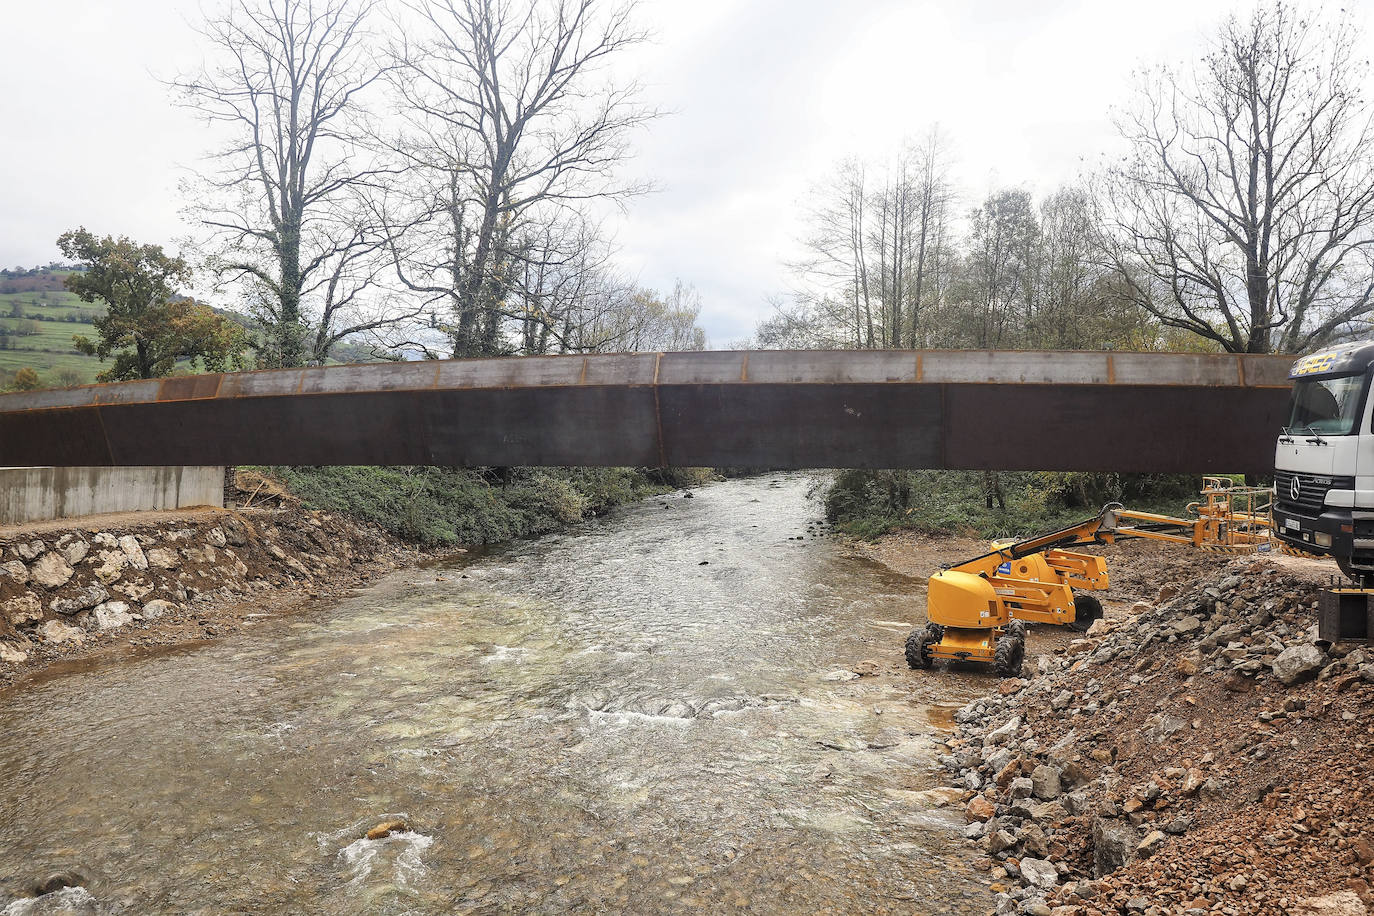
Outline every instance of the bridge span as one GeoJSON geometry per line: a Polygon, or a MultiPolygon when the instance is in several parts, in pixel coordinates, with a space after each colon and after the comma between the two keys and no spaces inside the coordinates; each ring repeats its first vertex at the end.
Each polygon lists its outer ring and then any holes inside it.
{"type": "Polygon", "coordinates": [[[0,395],[0,465],[87,466],[258,464],[328,465],[845,467],[1268,473],[1287,405],[1289,357],[1036,351],[709,351],[387,363],[204,375],[0,395]]]}

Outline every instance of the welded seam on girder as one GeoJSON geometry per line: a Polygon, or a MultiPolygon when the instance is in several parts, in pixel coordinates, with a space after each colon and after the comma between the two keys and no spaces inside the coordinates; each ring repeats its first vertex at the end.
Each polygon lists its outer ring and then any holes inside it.
{"type": "Polygon", "coordinates": [[[105,446],[105,452],[111,466],[115,465],[115,460],[113,452],[113,448],[108,435],[101,410],[99,406],[94,406],[94,411],[100,428],[101,438],[105,446]]]}
{"type": "Polygon", "coordinates": [[[659,459],[659,467],[667,467],[659,393],[659,370],[662,357],[662,352],[656,355],[652,386],[659,459]]]}

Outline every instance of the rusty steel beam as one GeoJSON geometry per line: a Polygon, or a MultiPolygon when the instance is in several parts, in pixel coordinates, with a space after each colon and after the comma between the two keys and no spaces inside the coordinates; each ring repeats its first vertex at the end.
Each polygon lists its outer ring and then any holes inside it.
{"type": "Polygon", "coordinates": [[[843,467],[1269,473],[1288,398],[1288,357],[1033,351],[743,351],[601,355],[391,363],[195,376],[0,395],[0,465],[91,466],[249,464],[345,465],[843,467]]]}

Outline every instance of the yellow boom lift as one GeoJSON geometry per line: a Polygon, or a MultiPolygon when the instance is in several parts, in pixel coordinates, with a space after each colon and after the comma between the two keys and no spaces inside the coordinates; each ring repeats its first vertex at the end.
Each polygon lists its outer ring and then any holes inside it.
{"type": "Polygon", "coordinates": [[[994,542],[989,553],[949,566],[929,579],[927,601],[928,623],[907,636],[905,655],[911,668],[929,668],[937,659],[990,663],[999,677],[1018,676],[1023,661],[1026,622],[1057,624],[1085,632],[1102,614],[1101,602],[1089,595],[1075,594],[1074,589],[1102,590],[1110,584],[1104,557],[1067,550],[1076,546],[1114,543],[1118,537],[1138,537],[1220,551],[1240,553],[1269,550],[1272,536],[1272,489],[1236,486],[1229,478],[1206,477],[1199,502],[1189,504],[1186,518],[1139,512],[1111,503],[1096,517],[1060,530],[1021,541],[994,542]]]}
{"type": "Polygon", "coordinates": [[[999,677],[1019,675],[1024,655],[1026,621],[1069,625],[1085,631],[1102,613],[1100,602],[1091,596],[1074,594],[1073,587],[1102,590],[1108,587],[1107,567],[1103,557],[1070,551],[1066,547],[1114,543],[1121,505],[1111,503],[1096,517],[1060,530],[1016,542],[996,542],[990,552],[950,566],[928,579],[927,624],[911,633],[906,642],[906,658],[911,668],[929,668],[937,659],[991,663],[999,677]]]}

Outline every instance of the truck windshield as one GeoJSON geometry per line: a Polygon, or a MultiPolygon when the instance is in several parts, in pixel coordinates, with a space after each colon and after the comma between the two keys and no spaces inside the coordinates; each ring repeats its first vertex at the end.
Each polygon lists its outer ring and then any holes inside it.
{"type": "Polygon", "coordinates": [[[1363,398],[1365,375],[1359,374],[1327,378],[1298,380],[1293,387],[1292,405],[1288,429],[1295,433],[1310,431],[1325,435],[1341,436],[1355,433],[1363,398]]]}

